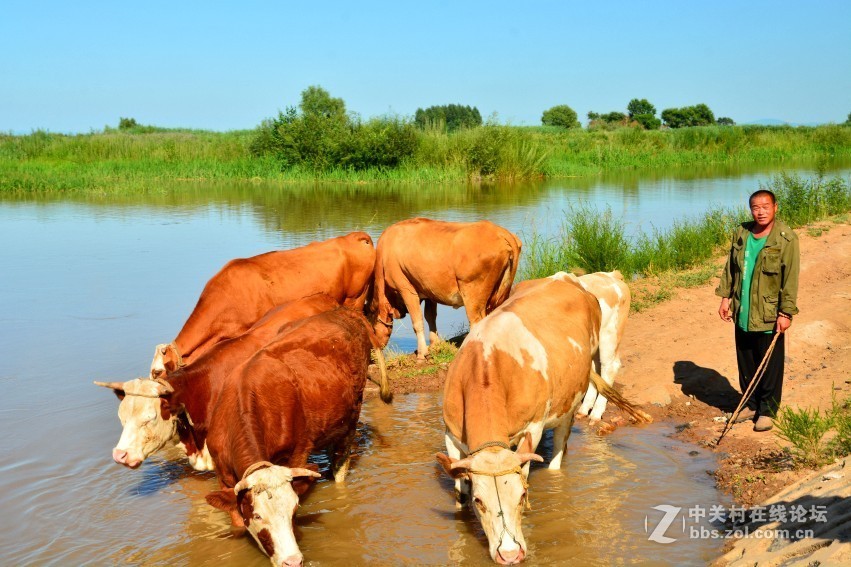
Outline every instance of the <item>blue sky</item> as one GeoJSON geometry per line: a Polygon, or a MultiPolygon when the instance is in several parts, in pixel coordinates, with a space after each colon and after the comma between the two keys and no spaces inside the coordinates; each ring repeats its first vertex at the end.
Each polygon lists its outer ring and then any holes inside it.
{"type": "Polygon", "coordinates": [[[569,104],[583,119],[588,111],[623,110],[630,98],[648,98],[658,109],[706,102],[715,113],[743,123],[770,117],[796,123],[843,122],[851,111],[851,1],[662,1],[416,2],[259,2],[173,1],[122,2],[3,0],[0,21],[0,131],[23,133],[39,128],[57,132],[86,132],[116,125],[121,116],[160,126],[224,130],[250,128],[289,105],[297,105],[302,89],[319,84],[364,118],[389,113],[411,115],[418,107],[452,103],[476,105],[485,117],[495,112],[501,122],[539,124],[542,111],[556,104],[569,104]]]}

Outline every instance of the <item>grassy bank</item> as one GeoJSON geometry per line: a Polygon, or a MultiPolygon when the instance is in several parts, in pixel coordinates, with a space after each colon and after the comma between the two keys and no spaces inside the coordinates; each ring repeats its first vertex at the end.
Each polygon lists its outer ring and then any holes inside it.
{"type": "Polygon", "coordinates": [[[27,135],[0,135],[0,192],[156,192],[162,182],[211,180],[259,180],[282,184],[321,181],[356,183],[386,182],[457,183],[487,179],[520,179],[590,175],[606,170],[652,168],[705,164],[764,162],[851,156],[851,127],[830,125],[808,128],[739,126],[690,128],[662,131],[647,131],[630,128],[611,131],[566,130],[489,125],[451,133],[418,130],[411,154],[393,167],[311,169],[303,166],[284,167],[275,153],[258,155],[250,150],[258,133],[250,130],[219,133],[206,131],[146,129],[67,135],[38,132],[27,135]]]}
{"type": "MultiPolygon", "coordinates": [[[[628,238],[624,221],[614,217],[610,210],[600,211],[586,205],[577,205],[565,211],[559,234],[553,238],[545,238],[536,233],[523,236],[524,248],[518,279],[532,279],[548,276],[560,270],[573,270],[587,272],[620,270],[626,277],[650,279],[641,285],[634,307],[638,310],[668,298],[672,287],[693,287],[709,281],[717,272],[713,260],[729,246],[729,239],[735,226],[751,218],[748,209],[714,209],[698,218],[677,221],[670,229],[628,238]]],[[[783,174],[775,177],[763,187],[774,192],[780,205],[779,216],[794,228],[851,211],[851,181],[839,178],[827,179],[823,177],[808,179],[783,174]]]]}

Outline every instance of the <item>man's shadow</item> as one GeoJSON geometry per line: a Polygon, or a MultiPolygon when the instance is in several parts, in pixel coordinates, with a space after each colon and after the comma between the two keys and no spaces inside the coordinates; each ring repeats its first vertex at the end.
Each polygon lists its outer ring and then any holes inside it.
{"type": "Polygon", "coordinates": [[[684,395],[691,396],[704,403],[718,408],[724,412],[733,412],[741,399],[741,394],[731,386],[725,377],[713,369],[701,367],[690,361],[678,361],[673,364],[674,382],[680,385],[684,395]]]}

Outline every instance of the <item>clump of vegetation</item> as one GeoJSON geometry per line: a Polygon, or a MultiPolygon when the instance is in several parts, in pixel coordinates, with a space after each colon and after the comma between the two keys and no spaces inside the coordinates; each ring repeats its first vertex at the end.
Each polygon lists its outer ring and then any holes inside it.
{"type": "Polygon", "coordinates": [[[832,426],[833,422],[833,417],[831,412],[822,413],[817,409],[804,408],[796,409],[786,406],[781,408],[774,420],[777,436],[791,443],[791,452],[794,459],[801,465],[816,468],[831,460],[832,455],[825,436],[832,426]]]}
{"type": "Polygon", "coordinates": [[[541,120],[542,124],[546,126],[552,126],[566,129],[573,128],[578,128],[581,126],[577,118],[576,112],[569,105],[556,105],[544,111],[541,120]]]}
{"type": "Polygon", "coordinates": [[[662,119],[669,128],[678,128],[700,126],[705,126],[715,124],[715,119],[714,114],[706,104],[701,103],[693,106],[689,106],[678,108],[671,108],[663,110],[661,114],[662,119]]]}
{"type": "Polygon", "coordinates": [[[462,128],[473,128],[483,125],[482,116],[476,107],[449,104],[440,106],[431,106],[425,109],[418,108],[415,113],[414,123],[422,129],[436,129],[448,132],[453,132],[462,128]]]}
{"type": "Polygon", "coordinates": [[[775,419],[776,435],[791,444],[790,452],[797,465],[817,468],[840,457],[851,454],[851,397],[840,403],[834,393],[831,408],[824,412],[811,408],[794,409],[789,407],[782,407],[775,419]]]}
{"type": "Polygon", "coordinates": [[[428,356],[433,363],[438,364],[449,363],[453,361],[459,349],[452,342],[445,340],[440,341],[429,345],[429,351],[428,356]]]}
{"type": "Polygon", "coordinates": [[[784,174],[775,177],[767,184],[761,184],[761,188],[768,189],[774,192],[780,205],[778,215],[793,227],[805,225],[829,216],[847,212],[851,207],[851,185],[840,178],[836,178],[828,180],[821,175],[810,179],[804,179],[795,175],[784,174]]]}

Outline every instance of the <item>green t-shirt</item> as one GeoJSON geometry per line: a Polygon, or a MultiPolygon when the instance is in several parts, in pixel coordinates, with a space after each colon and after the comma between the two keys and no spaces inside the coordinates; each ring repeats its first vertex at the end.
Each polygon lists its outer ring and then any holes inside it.
{"type": "Polygon", "coordinates": [[[755,264],[758,256],[766,242],[768,236],[759,239],[755,238],[752,233],[749,233],[745,248],[743,273],[742,278],[741,303],[737,321],[738,327],[745,331],[748,331],[748,318],[750,307],[750,293],[751,285],[755,264]]]}

